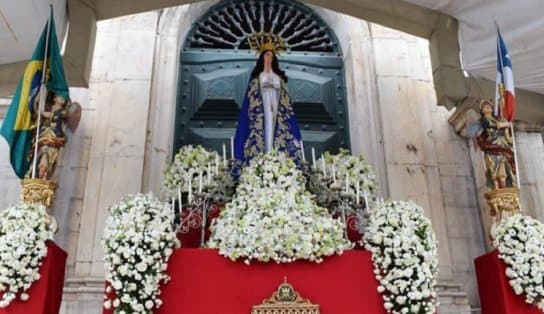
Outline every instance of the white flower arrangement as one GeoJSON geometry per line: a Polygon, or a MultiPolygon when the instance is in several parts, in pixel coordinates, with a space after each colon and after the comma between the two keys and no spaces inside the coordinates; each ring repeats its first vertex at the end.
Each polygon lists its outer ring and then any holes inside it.
{"type": "Polygon", "coordinates": [[[344,237],[344,227],[340,221],[332,218],[326,209],[318,206],[310,193],[305,190],[305,179],[292,160],[281,153],[273,152],[255,158],[242,171],[239,184],[232,201],[226,204],[219,217],[213,221],[211,228],[212,234],[207,246],[219,249],[219,253],[232,259],[245,258],[245,262],[249,264],[251,260],[285,262],[291,262],[299,258],[321,263],[323,256],[341,253],[353,245],[344,237]]]}
{"type": "Polygon", "coordinates": [[[127,196],[118,204],[109,208],[110,214],[107,220],[102,242],[105,254],[104,259],[106,278],[110,285],[107,289],[104,307],[108,309],[113,307],[116,314],[125,313],[141,313],[152,314],[154,309],[160,307],[162,302],[159,296],[161,283],[165,283],[170,279],[166,272],[168,260],[174,249],[180,246],[173,227],[174,214],[167,204],[162,203],[151,194],[138,194],[127,196]],[[113,291],[116,297],[112,300],[106,298],[113,291]]]}
{"type": "Polygon", "coordinates": [[[164,171],[164,188],[166,196],[170,198],[178,198],[178,187],[181,193],[188,193],[190,187],[192,195],[197,192],[202,181],[202,192],[207,194],[207,197],[221,203],[223,203],[229,200],[234,191],[234,183],[230,175],[228,167],[215,151],[208,150],[199,145],[195,146],[189,145],[181,147],[177,154],[176,154],[172,163],[167,165],[164,171]],[[199,179],[202,174],[202,180],[199,179]]]}
{"type": "Polygon", "coordinates": [[[361,198],[365,195],[370,196],[374,195],[376,190],[377,182],[375,173],[373,169],[366,161],[363,155],[355,156],[350,155],[349,150],[341,148],[338,154],[333,155],[326,151],[317,161],[314,166],[313,186],[318,185],[316,193],[320,204],[327,204],[334,200],[336,194],[332,191],[339,191],[354,199],[357,197],[361,198]],[[328,180],[323,180],[323,175],[328,180]]]}
{"type": "Polygon", "coordinates": [[[5,308],[18,296],[23,301],[29,300],[29,296],[26,292],[34,282],[40,279],[39,269],[42,264],[43,259],[47,254],[47,250],[46,241],[53,238],[54,231],[46,224],[47,215],[45,207],[40,205],[19,204],[0,212],[0,308],[5,308]]]}
{"type": "Polygon", "coordinates": [[[518,214],[514,214],[503,218],[493,231],[494,245],[499,250],[499,257],[507,264],[506,275],[509,279],[509,283],[517,295],[525,293],[525,301],[538,307],[539,309],[544,310],[544,224],[528,216],[518,214]]]}
{"type": "Polygon", "coordinates": [[[438,271],[437,242],[429,219],[424,216],[423,209],[412,202],[390,201],[380,203],[371,213],[363,240],[365,248],[371,252],[375,275],[380,284],[377,291],[382,294],[384,301],[384,307],[388,313],[402,313],[435,314],[437,307],[436,278],[438,271]]]}

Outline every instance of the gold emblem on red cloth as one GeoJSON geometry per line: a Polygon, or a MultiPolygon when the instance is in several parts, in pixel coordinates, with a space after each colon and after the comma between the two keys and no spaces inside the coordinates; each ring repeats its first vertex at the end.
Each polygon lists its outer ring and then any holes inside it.
{"type": "Polygon", "coordinates": [[[284,278],[284,282],[280,284],[278,288],[269,299],[264,299],[261,305],[252,306],[251,314],[320,314],[319,305],[314,305],[307,299],[302,298],[299,293],[295,291],[292,285],[287,282],[286,278],[284,278]]]}

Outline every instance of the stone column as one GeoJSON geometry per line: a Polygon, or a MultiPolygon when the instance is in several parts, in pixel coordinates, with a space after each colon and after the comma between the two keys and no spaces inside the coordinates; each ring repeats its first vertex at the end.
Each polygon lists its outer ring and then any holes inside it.
{"type": "Polygon", "coordinates": [[[516,129],[515,134],[518,161],[518,166],[520,173],[520,179],[521,183],[520,188],[521,205],[524,213],[544,222],[544,142],[541,133],[536,130],[530,130],[524,131],[516,129]]]}
{"type": "Polygon", "coordinates": [[[68,274],[63,307],[64,313],[96,313],[101,308],[104,279],[103,254],[100,243],[109,206],[116,203],[126,194],[141,192],[144,164],[145,145],[151,84],[153,73],[153,61],[157,23],[159,11],[145,13],[99,22],[89,90],[89,104],[96,109],[90,142],[88,167],[83,193],[83,205],[76,251],[69,253],[75,255],[74,270],[68,274]]]}
{"type": "Polygon", "coordinates": [[[440,280],[453,280],[451,259],[446,226],[437,158],[433,141],[429,135],[432,129],[430,110],[437,104],[433,89],[428,53],[422,48],[427,45],[424,40],[371,23],[371,29],[377,81],[379,107],[382,124],[388,189],[390,198],[405,200],[411,199],[423,207],[431,219],[439,241],[440,271],[440,280]]]}
{"type": "Polygon", "coordinates": [[[478,305],[475,282],[472,271],[472,258],[483,252],[483,247],[477,214],[477,203],[471,178],[472,174],[466,146],[463,141],[453,141],[455,134],[448,124],[448,112],[443,108],[438,108],[433,83],[428,41],[371,23],[371,30],[376,73],[378,101],[385,155],[385,164],[389,197],[393,199],[412,200],[423,207],[427,215],[432,221],[439,245],[439,277],[441,311],[455,313],[466,313],[470,312],[469,301],[474,307],[478,305]],[[467,238],[475,240],[466,242],[467,238]]]}
{"type": "Polygon", "coordinates": [[[183,73],[179,73],[179,59],[182,47],[193,23],[211,6],[217,1],[202,1],[193,4],[169,8],[162,11],[158,24],[153,64],[154,74],[152,79],[145,154],[143,185],[144,190],[149,190],[159,194],[163,183],[163,172],[166,162],[172,161],[173,151],[173,137],[175,128],[176,100],[178,89],[178,81],[182,79],[183,73]]]}
{"type": "MultiPolygon", "coordinates": [[[[344,60],[345,82],[348,107],[349,127],[351,147],[352,154],[357,155],[362,154],[377,172],[378,181],[382,183],[386,182],[383,141],[381,130],[382,126],[378,108],[376,80],[375,81],[374,57],[372,53],[372,42],[369,23],[353,17],[316,6],[310,6],[334,32],[337,37],[342,50],[344,60]]],[[[388,196],[387,184],[381,184],[378,191],[378,196],[388,196]]]]}

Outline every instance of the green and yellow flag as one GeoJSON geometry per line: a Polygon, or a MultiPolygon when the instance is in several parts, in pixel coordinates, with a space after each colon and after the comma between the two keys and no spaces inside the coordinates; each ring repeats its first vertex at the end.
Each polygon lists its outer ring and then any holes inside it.
{"type": "Polygon", "coordinates": [[[56,35],[53,13],[51,8],[50,19],[50,26],[46,25],[30,60],[20,81],[1,128],[0,133],[6,140],[10,147],[10,161],[15,172],[19,178],[23,178],[28,170],[33,161],[29,159],[33,132],[35,132],[36,124],[33,105],[35,98],[39,96],[43,67],[45,58],[47,58],[46,67],[46,86],[48,90],[69,100],[69,94],[62,63],[58,42],[56,35]]]}

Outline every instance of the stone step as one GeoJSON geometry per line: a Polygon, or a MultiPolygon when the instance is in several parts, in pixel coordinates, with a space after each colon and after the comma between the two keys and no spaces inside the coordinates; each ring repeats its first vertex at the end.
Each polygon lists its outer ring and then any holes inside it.
{"type": "Polygon", "coordinates": [[[471,314],[473,313],[470,307],[468,298],[467,293],[463,290],[461,285],[454,282],[441,282],[437,284],[438,296],[438,300],[440,304],[439,309],[439,313],[444,314],[471,314]]]}

